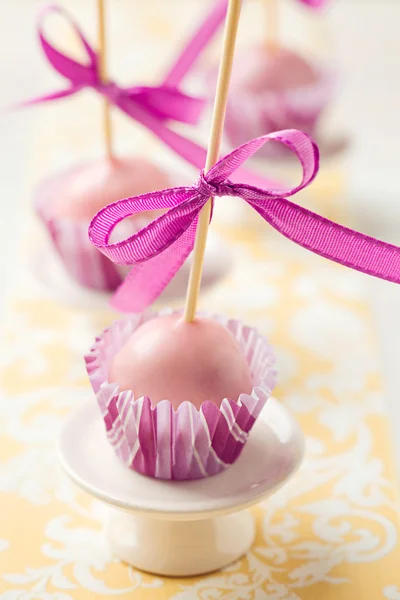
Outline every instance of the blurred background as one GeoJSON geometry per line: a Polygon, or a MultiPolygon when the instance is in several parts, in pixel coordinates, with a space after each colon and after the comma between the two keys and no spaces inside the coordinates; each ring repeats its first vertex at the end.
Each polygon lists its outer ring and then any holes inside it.
{"type": "MultiPolygon", "coordinates": [[[[399,44],[400,2],[396,0],[333,0],[321,15],[313,15],[287,2],[284,9],[286,13],[282,35],[288,43],[304,49],[333,65],[337,73],[337,92],[325,120],[327,136],[344,137],[348,147],[337,159],[344,181],[338,201],[346,206],[349,222],[361,230],[400,245],[399,141],[400,137],[400,59],[399,44]]],[[[0,114],[0,187],[3,248],[0,267],[1,302],[5,301],[14,280],[22,277],[19,265],[21,240],[28,230],[33,185],[52,170],[68,165],[73,153],[75,159],[98,152],[102,140],[98,128],[100,106],[98,100],[85,92],[82,97],[66,101],[61,111],[58,104],[0,114]]],[[[202,0],[154,0],[155,8],[153,22],[141,22],[140,0],[109,0],[110,73],[122,83],[154,80],[171,60],[190,30],[189,20],[194,4],[198,4],[200,17],[207,3],[202,0]],[[172,22],[171,9],[179,5],[182,36],[178,38],[172,22]],[[147,41],[157,31],[164,50],[147,41]],[[138,60],[137,45],[147,60],[138,60]],[[154,66],[150,74],[148,67],[150,61],[154,66]]],[[[0,76],[0,107],[6,107],[24,99],[58,89],[63,85],[44,60],[37,42],[34,24],[37,13],[43,2],[36,0],[3,0],[0,4],[1,41],[0,76]]],[[[399,464],[400,460],[400,436],[396,433],[400,427],[399,376],[400,341],[400,291],[396,286],[365,278],[369,299],[376,323],[377,341],[399,464]]],[[[85,31],[95,39],[94,4],[91,0],[64,0],[63,4],[79,17],[85,31]]],[[[244,45],[257,36],[262,36],[263,22],[252,14],[256,0],[248,0],[243,16],[239,43],[244,45]]],[[[139,147],[142,143],[141,132],[120,115],[115,116],[118,144],[121,149],[139,147]]]]}

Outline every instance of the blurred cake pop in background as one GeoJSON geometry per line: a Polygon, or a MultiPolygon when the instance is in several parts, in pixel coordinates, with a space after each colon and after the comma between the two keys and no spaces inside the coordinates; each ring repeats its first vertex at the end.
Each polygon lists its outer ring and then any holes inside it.
{"type": "MultiPolygon", "coordinates": [[[[332,78],[330,74],[311,64],[305,59],[291,50],[279,47],[273,53],[261,46],[250,48],[247,53],[239,57],[234,74],[227,118],[226,135],[232,145],[236,146],[245,142],[248,137],[258,137],[262,132],[294,128],[302,130],[311,135],[315,134],[320,119],[325,108],[332,99],[332,78]]],[[[271,155],[271,148],[266,146],[265,155],[271,155]]],[[[273,153],[277,152],[276,146],[273,153]]]]}
{"type": "MultiPolygon", "coordinates": [[[[161,169],[146,159],[134,158],[110,158],[104,157],[96,161],[79,164],[65,171],[48,178],[38,187],[35,198],[35,209],[40,219],[47,229],[54,247],[68,275],[79,284],[86,288],[101,291],[113,291],[118,287],[129,269],[121,266],[117,267],[98,252],[94,252],[87,239],[87,229],[93,215],[109,203],[121,198],[162,188],[171,184],[169,176],[161,169]]],[[[115,230],[116,237],[121,231],[131,235],[156,215],[152,213],[132,217],[115,230]]]]}
{"type": "MultiPolygon", "coordinates": [[[[119,157],[114,150],[113,130],[111,120],[111,102],[113,97],[118,95],[119,88],[108,83],[106,68],[106,43],[104,9],[103,0],[98,0],[98,27],[99,49],[97,53],[90,47],[74,20],[62,8],[50,7],[42,13],[39,22],[39,39],[44,52],[51,65],[62,75],[70,81],[70,88],[27,103],[32,104],[42,101],[62,98],[76,93],[86,84],[103,94],[104,155],[96,160],[79,163],[62,172],[49,177],[38,187],[35,197],[35,210],[48,231],[52,244],[70,277],[83,287],[95,290],[111,292],[119,286],[127,272],[126,268],[116,267],[89,244],[87,237],[87,228],[93,215],[106,205],[118,199],[152,191],[170,185],[170,177],[161,168],[145,157],[137,156],[119,157]],[[83,44],[89,60],[85,65],[65,56],[48,41],[43,30],[43,19],[50,13],[61,14],[83,44]]],[[[127,220],[122,226],[124,234],[133,234],[155,215],[151,213],[147,215],[139,214],[127,220]]],[[[131,89],[130,94],[139,102],[154,102],[151,88],[131,89]]]]}
{"type": "Polygon", "coordinates": [[[119,199],[137,195],[167,187],[171,184],[170,178],[166,172],[147,159],[140,157],[117,157],[110,159],[102,158],[95,161],[77,166],[69,171],[69,176],[63,178],[63,185],[54,198],[44,209],[50,218],[67,219],[74,221],[89,223],[93,215],[105,206],[119,199]]]}
{"type": "MultiPolygon", "coordinates": [[[[318,139],[320,121],[325,110],[333,100],[334,92],[334,78],[332,70],[325,65],[285,46],[280,35],[280,26],[282,18],[280,0],[262,0],[259,7],[261,13],[265,13],[265,36],[263,41],[244,50],[239,54],[234,68],[226,122],[226,136],[232,146],[240,145],[250,137],[257,137],[267,132],[284,129],[299,129],[318,139]]],[[[289,156],[279,145],[268,145],[261,151],[260,156],[289,156]]],[[[310,7],[322,6],[320,1],[316,4],[304,1],[310,7]]]]}
{"type": "MultiPolygon", "coordinates": [[[[161,85],[123,88],[109,81],[106,71],[106,38],[103,0],[98,0],[98,28],[99,48],[97,52],[92,48],[71,16],[59,7],[50,7],[41,14],[39,21],[39,37],[42,48],[51,66],[70,82],[68,88],[25,103],[29,105],[71,96],[85,87],[94,88],[103,98],[104,157],[96,160],[79,163],[46,179],[37,189],[35,200],[35,208],[40,219],[47,229],[53,246],[70,278],[83,287],[98,291],[112,292],[119,286],[130,267],[115,266],[88,243],[87,229],[91,219],[101,208],[120,198],[134,196],[174,185],[171,176],[158,164],[141,155],[120,157],[115,151],[115,135],[111,119],[111,105],[116,105],[126,114],[151,130],[166,143],[172,138],[171,146],[178,152],[177,146],[189,161],[193,147],[183,137],[169,130],[166,123],[175,120],[191,125],[196,124],[205,105],[204,100],[183,94],[168,76],[161,85]],[[87,58],[86,62],[79,62],[60,51],[49,42],[43,30],[43,19],[50,13],[60,13],[83,45],[87,58]]],[[[136,214],[117,227],[111,238],[117,242],[120,233],[124,236],[133,234],[155,216],[152,211],[136,214]]],[[[206,277],[210,283],[221,275],[221,261],[214,267],[207,258],[206,277]]],[[[201,45],[206,45],[214,30],[214,26],[209,35],[202,37],[201,45]]],[[[43,265],[40,278],[52,282],[52,274],[43,277],[43,265]]],[[[174,294],[178,293],[180,278],[174,284],[174,294]]],[[[180,72],[181,77],[191,65],[190,61],[180,72]]],[[[220,3],[219,13],[224,8],[220,3]]]]}
{"type": "MultiPolygon", "coordinates": [[[[328,218],[336,219],[341,216],[347,171],[343,166],[343,156],[348,144],[347,135],[343,135],[336,102],[339,77],[336,70],[333,49],[326,32],[329,28],[322,9],[328,4],[327,0],[310,1],[282,0],[256,0],[255,2],[244,4],[247,32],[234,64],[226,118],[225,141],[228,149],[244,143],[250,137],[257,137],[267,132],[286,129],[298,129],[305,132],[318,142],[322,158],[320,177],[313,188],[302,193],[301,200],[308,208],[319,211],[328,218]],[[247,34],[253,25],[254,36],[247,34]]],[[[289,150],[278,143],[270,143],[259,150],[252,160],[257,171],[280,182],[297,182],[298,168],[289,150]]],[[[222,213],[222,219],[239,225],[243,222],[257,231],[262,226],[257,214],[233,199],[227,211],[224,207],[217,208],[217,213],[222,213]]],[[[213,67],[206,77],[207,84],[214,85],[217,71],[213,67]]]]}

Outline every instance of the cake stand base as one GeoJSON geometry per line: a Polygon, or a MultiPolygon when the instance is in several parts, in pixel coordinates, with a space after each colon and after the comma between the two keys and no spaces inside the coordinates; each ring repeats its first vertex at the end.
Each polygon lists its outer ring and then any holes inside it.
{"type": "Polygon", "coordinates": [[[256,422],[238,460],[223,472],[212,477],[191,481],[166,481],[143,476],[126,467],[115,454],[106,437],[104,424],[96,401],[84,403],[68,419],[61,434],[59,447],[62,465],[67,473],[81,488],[112,507],[108,533],[109,543],[114,554],[123,561],[141,570],[165,576],[192,576],[216,570],[240,558],[250,548],[256,531],[252,515],[246,510],[277,490],[291,478],[301,463],[304,451],[304,436],[290,412],[277,400],[270,398],[256,422]]]}
{"type": "Polygon", "coordinates": [[[247,552],[254,541],[255,531],[254,519],[248,510],[212,518],[193,521],[170,521],[145,517],[114,510],[111,515],[108,531],[108,537],[112,553],[123,561],[141,570],[164,576],[194,576],[217,570],[237,560],[247,552]]]}

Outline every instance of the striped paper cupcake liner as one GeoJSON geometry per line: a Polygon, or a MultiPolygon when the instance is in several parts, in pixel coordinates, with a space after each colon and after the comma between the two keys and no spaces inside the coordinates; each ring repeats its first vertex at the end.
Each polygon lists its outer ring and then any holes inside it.
{"type": "MultiPolygon", "coordinates": [[[[52,244],[69,276],[83,287],[93,290],[107,292],[112,292],[120,285],[131,268],[123,265],[115,265],[90,243],[88,236],[88,229],[89,223],[85,221],[74,221],[64,218],[54,218],[50,209],[54,204],[58,190],[69,177],[70,171],[66,171],[47,178],[37,189],[34,198],[34,206],[37,214],[47,231],[52,244]]],[[[126,231],[127,235],[131,235],[143,226],[143,218],[137,218],[134,222],[130,221],[121,225],[126,231]]]]}
{"type": "MultiPolygon", "coordinates": [[[[334,87],[334,74],[327,70],[320,70],[318,79],[314,84],[300,87],[284,92],[278,92],[267,90],[259,92],[243,89],[235,89],[229,100],[226,119],[226,134],[231,144],[235,147],[245,142],[250,138],[257,137],[271,131],[277,131],[287,129],[298,129],[311,135],[315,135],[323,113],[332,99],[334,87]]],[[[268,156],[280,156],[286,149],[277,144],[267,144],[257,153],[257,157],[268,156]]]]}
{"type": "Polygon", "coordinates": [[[152,407],[151,398],[145,397],[135,399],[131,391],[120,392],[117,384],[108,382],[109,366],[114,356],[141,324],[158,316],[174,311],[166,310],[155,313],[149,313],[115,322],[97,338],[89,354],[85,356],[86,367],[104,422],[108,440],[119,458],[130,468],[144,475],[167,480],[190,480],[202,478],[222,472],[237,460],[262,409],[270,396],[276,381],[275,358],[271,344],[253,328],[244,325],[239,321],[218,315],[203,313],[202,315],[219,322],[229,330],[238,342],[249,365],[252,374],[254,387],[251,394],[241,394],[238,399],[224,399],[219,407],[210,402],[204,402],[198,411],[191,402],[183,402],[176,411],[169,401],[165,400],[152,407]]]}

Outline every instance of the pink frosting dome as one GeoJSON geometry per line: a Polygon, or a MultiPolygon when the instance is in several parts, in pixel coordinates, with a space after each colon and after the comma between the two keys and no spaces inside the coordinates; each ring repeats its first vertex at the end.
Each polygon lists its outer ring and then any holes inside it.
{"type": "Polygon", "coordinates": [[[213,320],[205,318],[197,318],[193,323],[188,323],[178,314],[153,318],[138,328],[127,342],[114,357],[109,368],[108,380],[119,385],[120,391],[132,390],[135,398],[146,396],[150,398],[153,406],[163,400],[169,400],[176,409],[183,401],[189,401],[198,409],[204,401],[210,401],[219,406],[225,397],[236,401],[242,393],[251,394],[253,386],[251,371],[238,343],[230,332],[222,325],[213,320]]]}
{"type": "Polygon", "coordinates": [[[63,181],[63,186],[58,192],[56,198],[51,198],[51,206],[46,208],[52,217],[63,218],[75,221],[90,221],[99,210],[110,203],[123,198],[133,196],[168,187],[171,183],[168,174],[146,159],[135,157],[121,157],[111,160],[104,158],[82,165],[70,171],[63,181]]]}
{"type": "Polygon", "coordinates": [[[314,84],[318,78],[318,74],[314,68],[302,57],[290,50],[280,47],[272,52],[261,46],[257,46],[252,48],[246,53],[238,58],[233,74],[232,82],[232,86],[243,87],[256,92],[260,92],[264,90],[268,90],[276,92],[284,91],[314,84]]]}

